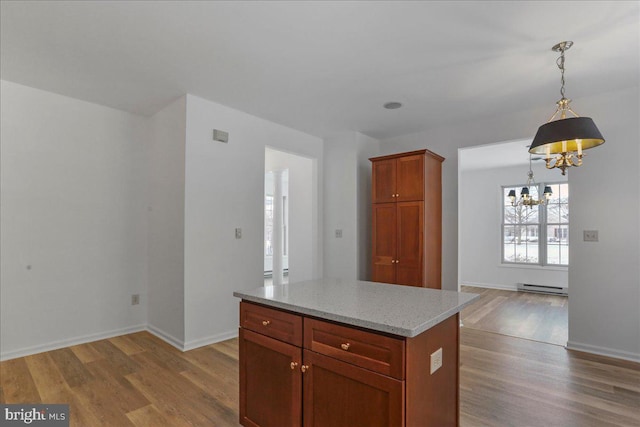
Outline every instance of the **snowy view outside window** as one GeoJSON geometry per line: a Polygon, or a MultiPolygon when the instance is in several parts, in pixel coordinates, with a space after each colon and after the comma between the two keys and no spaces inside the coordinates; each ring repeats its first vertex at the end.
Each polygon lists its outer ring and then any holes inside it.
{"type": "MultiPolygon", "coordinates": [[[[558,184],[548,184],[551,188],[553,193],[546,205],[540,205],[531,207],[522,205],[512,206],[508,194],[510,190],[514,190],[519,198],[522,187],[502,187],[503,213],[502,236],[503,251],[502,262],[541,265],[554,265],[567,266],[569,261],[569,193],[568,182],[558,184]]],[[[537,200],[545,184],[530,187],[530,195],[537,200]]]]}

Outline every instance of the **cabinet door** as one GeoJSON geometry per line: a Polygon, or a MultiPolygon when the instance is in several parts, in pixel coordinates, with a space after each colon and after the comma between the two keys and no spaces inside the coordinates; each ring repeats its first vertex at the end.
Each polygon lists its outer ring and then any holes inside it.
{"type": "Polygon", "coordinates": [[[390,159],[388,160],[383,160],[372,162],[372,203],[381,203],[394,202],[396,199],[396,159],[390,159]]]}
{"type": "Polygon", "coordinates": [[[396,201],[415,201],[424,200],[424,155],[413,155],[398,158],[396,161],[396,201]]]}
{"type": "Polygon", "coordinates": [[[241,328],[239,345],[240,381],[240,423],[246,427],[297,427],[301,426],[302,382],[300,367],[301,363],[301,349],[292,345],[241,328]],[[297,363],[292,367],[291,362],[297,363]]]}
{"type": "Polygon", "coordinates": [[[395,271],[396,247],[396,203],[386,203],[384,204],[373,204],[372,221],[372,281],[387,283],[395,283],[396,276],[395,271]]]}
{"type": "Polygon", "coordinates": [[[308,368],[303,375],[304,389],[304,427],[400,427],[404,423],[404,382],[325,356],[304,349],[304,363],[308,368]]]}
{"type": "Polygon", "coordinates": [[[423,202],[402,202],[396,204],[397,208],[397,254],[395,266],[396,268],[396,283],[402,285],[423,286],[423,202]]]}

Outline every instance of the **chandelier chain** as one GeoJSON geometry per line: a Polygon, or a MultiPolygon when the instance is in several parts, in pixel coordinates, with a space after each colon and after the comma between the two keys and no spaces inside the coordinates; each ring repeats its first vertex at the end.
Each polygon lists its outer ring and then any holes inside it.
{"type": "Polygon", "coordinates": [[[560,91],[562,100],[563,99],[565,99],[565,80],[564,76],[565,68],[564,66],[565,60],[564,54],[565,48],[561,48],[560,50],[561,54],[559,58],[557,59],[556,63],[559,68],[561,71],[561,87],[560,91]]]}

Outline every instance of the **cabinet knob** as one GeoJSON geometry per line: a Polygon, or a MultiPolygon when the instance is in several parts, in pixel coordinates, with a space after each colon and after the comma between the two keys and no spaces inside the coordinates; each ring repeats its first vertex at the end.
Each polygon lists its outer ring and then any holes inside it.
{"type": "Polygon", "coordinates": [[[341,343],[341,348],[346,351],[349,349],[350,345],[350,343],[343,343],[342,345],[341,343]]]}
{"type": "Polygon", "coordinates": [[[399,198],[399,194],[395,194],[396,199],[398,196],[399,198]]]}
{"type": "Polygon", "coordinates": [[[262,323],[263,326],[268,326],[271,322],[268,320],[263,320],[262,323]]]}
{"type": "Polygon", "coordinates": [[[295,370],[295,369],[298,365],[298,363],[296,362],[291,362],[290,365],[291,369],[294,370],[295,370]]]}
{"type": "Polygon", "coordinates": [[[310,367],[307,365],[302,365],[301,367],[301,371],[304,373],[309,370],[310,367]]]}
{"type": "Polygon", "coordinates": [[[395,263],[398,264],[399,262],[399,260],[395,260],[395,263]]]}
{"type": "Polygon", "coordinates": [[[397,196],[394,194],[393,193],[391,197],[392,197],[392,198],[397,196]]]}

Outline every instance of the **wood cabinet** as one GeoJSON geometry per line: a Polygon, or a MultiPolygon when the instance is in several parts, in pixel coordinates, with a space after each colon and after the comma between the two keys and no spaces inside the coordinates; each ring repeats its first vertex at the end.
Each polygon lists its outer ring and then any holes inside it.
{"type": "Polygon", "coordinates": [[[304,405],[303,426],[308,427],[353,427],[357,426],[370,427],[400,427],[404,425],[404,382],[307,350],[304,350],[304,364],[310,367],[304,377],[304,405]]]}
{"type": "Polygon", "coordinates": [[[246,427],[271,426],[300,427],[302,388],[300,367],[302,363],[302,356],[300,347],[302,343],[302,318],[297,315],[253,304],[240,303],[240,313],[239,350],[240,374],[240,423],[246,427]]]}
{"type": "Polygon", "coordinates": [[[372,158],[372,260],[372,281],[441,289],[441,225],[442,221],[441,182],[441,163],[445,159],[426,149],[412,152],[372,158]]]}
{"type": "Polygon", "coordinates": [[[290,426],[319,427],[370,427],[435,426],[442,427],[458,425],[458,314],[454,315],[416,337],[408,338],[389,335],[242,301],[240,311],[240,424],[247,427],[286,427],[290,426]],[[429,355],[442,348],[442,367],[430,374],[429,355]],[[282,325],[291,325],[296,330],[285,336],[281,335],[282,325]],[[273,319],[281,319],[279,325],[273,319]]]}
{"type": "Polygon", "coordinates": [[[300,366],[302,357],[300,348],[260,334],[241,328],[239,338],[240,382],[241,386],[240,401],[240,423],[248,427],[267,426],[300,427],[302,390],[300,366]]]}

